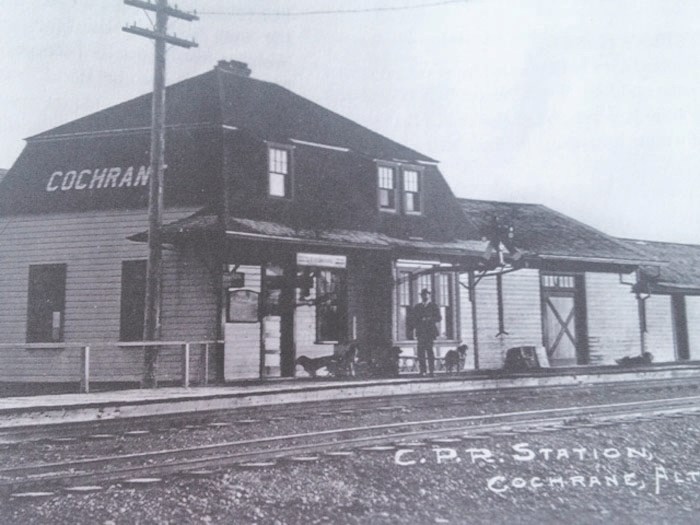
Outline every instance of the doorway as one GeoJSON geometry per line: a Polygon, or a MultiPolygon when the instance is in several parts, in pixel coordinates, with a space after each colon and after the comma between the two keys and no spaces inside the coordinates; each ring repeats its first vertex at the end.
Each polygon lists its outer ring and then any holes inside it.
{"type": "Polygon", "coordinates": [[[583,294],[583,281],[582,276],[570,274],[543,274],[541,279],[542,293],[543,327],[543,339],[550,365],[554,367],[581,365],[588,364],[588,356],[586,340],[585,301],[583,294]]]}
{"type": "Polygon", "coordinates": [[[260,377],[290,377],[294,375],[295,366],[294,364],[295,356],[293,335],[294,327],[294,292],[295,288],[294,279],[295,273],[291,267],[269,263],[263,267],[262,278],[262,301],[260,369],[260,377]]]}
{"type": "Polygon", "coordinates": [[[672,295],[672,315],[673,319],[674,335],[676,354],[676,359],[680,361],[689,360],[690,357],[687,316],[686,311],[685,296],[681,295],[672,295]]]}

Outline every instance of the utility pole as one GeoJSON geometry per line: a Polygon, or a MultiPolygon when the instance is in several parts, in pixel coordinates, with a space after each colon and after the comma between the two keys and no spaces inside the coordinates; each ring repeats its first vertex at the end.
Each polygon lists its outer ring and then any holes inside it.
{"type": "MultiPolygon", "coordinates": [[[[156,13],[156,23],[153,31],[133,25],[121,28],[126,32],[153,39],[155,42],[150,159],[149,198],[149,220],[148,239],[149,253],[147,267],[143,339],[145,342],[158,341],[161,335],[162,259],[161,234],[163,207],[164,153],[165,145],[165,93],[166,43],[186,48],[197,47],[196,43],[178,38],[167,34],[167,24],[169,16],[188,21],[198,20],[197,16],[168,6],[168,0],[159,0],[154,4],[149,1],[135,0],[124,0],[124,4],[156,13]]],[[[159,348],[155,346],[145,347],[143,386],[149,388],[157,387],[156,372],[156,364],[159,348]]]]}

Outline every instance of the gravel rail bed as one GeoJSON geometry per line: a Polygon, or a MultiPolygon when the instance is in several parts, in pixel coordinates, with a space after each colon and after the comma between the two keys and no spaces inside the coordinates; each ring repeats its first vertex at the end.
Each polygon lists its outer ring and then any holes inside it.
{"type": "Polygon", "coordinates": [[[11,498],[0,507],[0,523],[227,523],[294,524],[323,523],[343,524],[518,523],[696,523],[700,504],[700,438],[700,417],[690,417],[630,422],[604,428],[584,428],[510,436],[495,436],[477,444],[407,447],[397,461],[397,452],[359,452],[343,458],[325,458],[302,464],[279,462],[276,466],[253,470],[223,469],[204,476],[172,476],[151,487],[137,488],[115,483],[98,492],[82,494],[61,493],[44,499],[26,500],[11,498]]]}

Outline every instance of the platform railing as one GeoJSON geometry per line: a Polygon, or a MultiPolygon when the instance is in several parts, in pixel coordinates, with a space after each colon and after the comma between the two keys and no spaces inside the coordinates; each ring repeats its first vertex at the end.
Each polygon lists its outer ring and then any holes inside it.
{"type": "MultiPolygon", "coordinates": [[[[70,351],[60,360],[63,368],[62,372],[54,371],[54,375],[41,368],[52,365],[48,363],[40,363],[41,357],[37,357],[37,361],[26,365],[26,368],[36,367],[44,382],[65,382],[65,374],[75,377],[79,369],[80,392],[90,393],[90,386],[95,378],[93,372],[93,350],[118,348],[144,352],[148,348],[156,348],[160,349],[156,365],[157,375],[162,366],[166,371],[158,379],[171,380],[175,374],[176,381],[186,388],[191,387],[193,372],[193,349],[199,348],[198,384],[209,385],[210,371],[211,351],[224,341],[201,340],[203,341],[111,342],[61,342],[39,343],[0,343],[0,368],[8,370],[8,356],[4,350],[25,351],[31,355],[32,351],[70,351]],[[176,349],[175,355],[164,350],[176,349]]],[[[127,374],[133,378],[143,373],[143,359],[134,359],[127,374]]],[[[21,360],[12,366],[19,371],[19,378],[31,375],[29,370],[25,370],[21,360]]],[[[118,359],[115,359],[115,376],[119,377],[120,372],[124,374],[123,370],[118,369],[118,359]]],[[[111,365],[103,362],[102,367],[111,365]]],[[[17,358],[17,353],[11,357],[17,358]]],[[[28,382],[43,382],[33,380],[28,382]]]]}

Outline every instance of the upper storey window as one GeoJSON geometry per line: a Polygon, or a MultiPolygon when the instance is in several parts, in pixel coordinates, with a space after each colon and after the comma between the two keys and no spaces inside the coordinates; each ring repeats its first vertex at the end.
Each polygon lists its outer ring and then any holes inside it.
{"type": "Polygon", "coordinates": [[[421,212],[421,186],[420,173],[415,170],[407,169],[403,171],[403,181],[404,201],[405,213],[416,214],[421,212]]]}
{"type": "Polygon", "coordinates": [[[411,167],[405,167],[400,164],[392,165],[378,165],[377,170],[378,208],[383,211],[400,212],[407,214],[420,214],[422,210],[422,172],[419,168],[411,167]]]}
{"type": "Polygon", "coordinates": [[[396,171],[393,167],[379,166],[378,169],[378,202],[380,210],[392,211],[396,211],[396,171]]]}
{"type": "Polygon", "coordinates": [[[268,150],[268,195],[275,197],[291,197],[291,150],[271,146],[268,150]]]}

